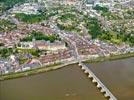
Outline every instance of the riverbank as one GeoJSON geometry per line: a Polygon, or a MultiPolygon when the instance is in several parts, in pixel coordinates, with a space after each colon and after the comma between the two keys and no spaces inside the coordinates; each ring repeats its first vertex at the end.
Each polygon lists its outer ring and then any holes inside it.
{"type": "MultiPolygon", "coordinates": [[[[38,68],[25,71],[22,72],[12,73],[0,76],[0,81],[12,79],[23,77],[26,77],[30,75],[35,75],[36,74],[50,71],[62,68],[69,65],[78,63],[78,61],[70,61],[72,62],[64,63],[59,63],[43,67],[38,68]]],[[[134,53],[128,53],[126,54],[117,55],[113,55],[106,57],[100,57],[92,59],[84,59],[83,62],[86,63],[95,63],[99,62],[108,61],[116,60],[123,59],[131,57],[134,57],[134,53]]]]}
{"type": "Polygon", "coordinates": [[[2,81],[12,79],[23,77],[26,77],[32,75],[36,75],[36,74],[50,71],[62,68],[69,65],[77,63],[76,61],[72,61],[74,62],[64,63],[58,63],[46,66],[38,68],[25,71],[21,72],[13,73],[2,75],[0,77],[0,81],[2,81]]]}
{"type": "Polygon", "coordinates": [[[125,53],[127,54],[114,55],[109,56],[105,57],[99,57],[92,59],[88,60],[90,59],[88,59],[82,62],[87,63],[94,63],[106,61],[118,60],[127,58],[132,57],[134,57],[134,53],[125,53]]]}

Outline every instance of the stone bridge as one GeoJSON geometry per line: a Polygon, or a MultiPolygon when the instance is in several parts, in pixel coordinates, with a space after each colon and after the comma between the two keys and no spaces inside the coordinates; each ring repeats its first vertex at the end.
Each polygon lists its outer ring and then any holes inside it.
{"type": "Polygon", "coordinates": [[[85,64],[81,63],[79,63],[79,66],[81,66],[81,69],[84,70],[84,73],[87,73],[89,78],[91,78],[93,83],[96,83],[97,88],[99,88],[101,93],[103,93],[105,97],[109,99],[110,100],[117,100],[117,99],[107,88],[96,76],[85,64]]]}

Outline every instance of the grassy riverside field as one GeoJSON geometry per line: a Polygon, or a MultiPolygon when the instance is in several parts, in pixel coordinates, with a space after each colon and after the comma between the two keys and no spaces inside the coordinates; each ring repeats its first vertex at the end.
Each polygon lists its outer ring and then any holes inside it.
{"type": "MultiPolygon", "coordinates": [[[[1,75],[0,77],[0,81],[11,79],[17,78],[24,77],[31,75],[35,75],[36,74],[50,71],[65,67],[65,66],[78,63],[79,62],[70,62],[69,64],[59,63],[51,65],[50,65],[43,67],[38,68],[25,71],[16,73],[12,73],[4,75],[1,75]]],[[[115,55],[107,57],[99,57],[97,58],[84,61],[84,63],[94,63],[106,61],[116,60],[123,59],[131,57],[134,57],[134,53],[126,53],[128,54],[115,55]]]]}

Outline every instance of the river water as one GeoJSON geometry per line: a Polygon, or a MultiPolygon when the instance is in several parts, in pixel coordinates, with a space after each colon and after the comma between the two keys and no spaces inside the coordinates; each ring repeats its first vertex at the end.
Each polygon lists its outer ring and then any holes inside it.
{"type": "Polygon", "coordinates": [[[92,64],[87,64],[88,66],[96,75],[107,87],[119,100],[134,100],[134,58],[130,58],[128,59],[113,61],[107,61],[102,63],[92,64]]]}
{"type": "Polygon", "coordinates": [[[9,80],[1,82],[1,86],[0,90],[1,92],[0,96],[0,100],[105,100],[105,99],[102,94],[100,94],[99,90],[95,87],[87,77],[81,70],[77,65],[70,65],[72,66],[67,66],[61,69],[44,73],[42,74],[17,79],[9,80]]]}
{"type": "MultiPolygon", "coordinates": [[[[95,86],[91,81],[91,80],[87,78],[87,74],[86,76],[77,65],[71,65],[57,70],[48,72],[36,75],[15,79],[3,81],[0,82],[0,100],[107,100],[104,97],[95,86]]],[[[107,87],[118,99],[119,100],[134,100],[134,58],[128,58],[128,59],[113,61],[108,61],[99,63],[91,64],[87,64],[90,68],[95,73],[97,77],[99,77],[102,81],[107,87]]]]}

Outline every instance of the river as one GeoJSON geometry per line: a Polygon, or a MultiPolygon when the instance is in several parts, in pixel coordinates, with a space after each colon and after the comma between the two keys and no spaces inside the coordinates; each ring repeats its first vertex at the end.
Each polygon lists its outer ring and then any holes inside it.
{"type": "Polygon", "coordinates": [[[56,70],[37,75],[21,78],[9,80],[1,82],[0,95],[0,100],[90,100],[105,100],[105,99],[102,94],[100,94],[99,90],[95,87],[87,77],[81,70],[77,65],[70,65],[72,66],[67,66],[61,69],[56,70]]]}
{"type": "Polygon", "coordinates": [[[107,87],[119,100],[134,100],[134,58],[130,58],[126,59],[113,61],[108,61],[101,63],[91,64],[87,64],[88,68],[89,66],[90,68],[96,75],[107,87]]]}
{"type": "MultiPolygon", "coordinates": [[[[77,65],[70,65],[57,70],[44,73],[36,75],[26,77],[15,79],[3,81],[0,81],[0,100],[107,100],[104,97],[90,80],[77,65]]],[[[91,64],[87,64],[90,68],[101,80],[107,87],[118,99],[119,100],[134,100],[134,58],[128,58],[128,59],[112,61],[109,61],[91,64]]]]}

